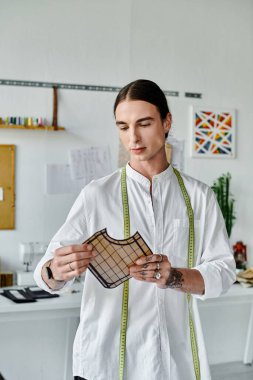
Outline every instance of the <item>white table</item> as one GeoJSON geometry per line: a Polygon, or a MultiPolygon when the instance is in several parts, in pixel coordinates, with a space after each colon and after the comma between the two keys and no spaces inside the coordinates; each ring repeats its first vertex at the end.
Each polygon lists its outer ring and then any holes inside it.
{"type": "MultiPolygon", "coordinates": [[[[64,334],[62,347],[59,347],[62,351],[58,362],[63,363],[62,373],[58,377],[52,374],[52,378],[68,380],[72,379],[72,346],[73,340],[79,320],[79,316],[81,300],[81,292],[73,294],[69,292],[62,295],[58,298],[40,300],[34,303],[16,304],[0,295],[0,334],[1,338],[1,326],[14,326],[18,324],[21,326],[27,326],[27,320],[33,327],[33,339],[37,340],[37,335],[36,322],[40,322],[42,326],[46,325],[50,327],[59,325],[59,320],[64,321],[64,326],[61,331],[64,334]]],[[[222,307],[227,307],[229,311],[231,307],[240,308],[247,304],[247,311],[251,304],[251,310],[250,315],[245,316],[245,323],[248,324],[247,331],[246,342],[242,341],[242,350],[244,347],[244,363],[248,364],[252,362],[253,354],[253,288],[247,289],[241,287],[241,285],[233,285],[227,294],[215,299],[210,299],[204,302],[198,301],[201,316],[203,314],[202,323],[208,333],[212,336],[213,332],[205,315],[211,314],[210,318],[212,319],[212,313],[217,314],[222,307]]],[[[23,375],[19,378],[25,378],[28,380],[35,378],[39,380],[48,380],[46,373],[36,377],[23,375]]],[[[50,333],[48,330],[48,335],[44,337],[44,342],[51,339],[52,329],[50,333]]],[[[2,352],[0,346],[0,372],[3,371],[1,360],[2,352]]],[[[207,349],[215,351],[212,343],[207,349]]],[[[13,345],[5,336],[6,344],[13,345]]],[[[9,357],[5,355],[8,359],[10,367],[12,361],[9,357]]],[[[12,376],[7,377],[7,372],[2,372],[8,379],[12,376]]],[[[20,346],[23,346],[24,342],[19,342],[20,346]]],[[[18,372],[22,371],[21,364],[18,372]]],[[[37,356],[34,360],[40,360],[37,356]]],[[[81,290],[79,286],[76,290],[81,290]]],[[[208,335],[206,337],[208,344],[208,335]]],[[[221,318],[217,315],[217,319],[221,318]]]]}
{"type": "Polygon", "coordinates": [[[216,298],[210,299],[204,302],[215,303],[221,303],[219,302],[226,303],[235,302],[235,300],[238,304],[242,303],[241,304],[249,302],[253,302],[253,287],[249,288],[245,288],[243,287],[239,284],[234,284],[229,290],[227,293],[218,298],[216,298]]]}
{"type": "MultiPolygon", "coordinates": [[[[244,288],[239,284],[234,284],[226,294],[221,296],[222,297],[207,300],[204,302],[199,301],[198,304],[201,313],[201,309],[210,306],[217,307],[218,311],[220,307],[231,306],[236,305],[236,308],[243,308],[247,305],[250,305],[250,312],[247,318],[247,325],[246,340],[244,344],[244,351],[243,360],[244,364],[251,364],[253,359],[253,288],[244,288]]],[[[241,328],[240,324],[240,320],[238,320],[238,329],[241,328]]],[[[236,331],[231,331],[231,334],[236,334],[236,331]]],[[[202,324],[206,321],[202,320],[202,324]]]]}
{"type": "MultiPolygon", "coordinates": [[[[63,371],[63,375],[59,378],[66,380],[72,379],[72,348],[73,340],[79,321],[81,298],[80,285],[78,286],[74,286],[72,290],[79,291],[76,293],[69,292],[61,295],[57,298],[45,299],[38,300],[37,302],[29,303],[17,304],[2,296],[0,296],[0,324],[13,322],[18,323],[22,326],[22,321],[25,322],[29,321],[31,325],[35,325],[39,320],[49,324],[54,321],[64,320],[64,332],[65,342],[64,347],[60,347],[64,350],[63,371]]],[[[0,367],[0,372],[4,370],[0,367]]],[[[33,339],[37,339],[36,335],[33,339]]],[[[22,376],[19,378],[27,378],[22,376]]],[[[36,333],[39,335],[39,331],[36,333]]],[[[25,342],[24,344],[24,350],[25,348],[25,342]]],[[[56,378],[53,375],[52,378],[56,378]]],[[[17,287],[12,287],[16,289],[17,287]]]]}
{"type": "Polygon", "coordinates": [[[228,300],[237,299],[237,303],[244,303],[248,302],[251,303],[251,309],[249,317],[246,340],[244,355],[244,359],[243,360],[244,364],[252,364],[253,356],[253,287],[251,288],[244,288],[240,285],[239,284],[235,284],[230,290],[227,295],[223,296],[224,299],[228,300]]]}

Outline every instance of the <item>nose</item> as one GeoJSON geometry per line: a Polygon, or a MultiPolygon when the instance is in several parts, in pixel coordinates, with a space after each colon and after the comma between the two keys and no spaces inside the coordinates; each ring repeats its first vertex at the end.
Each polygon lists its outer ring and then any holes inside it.
{"type": "Polygon", "coordinates": [[[134,127],[130,127],[129,130],[129,135],[130,145],[133,145],[137,143],[138,141],[139,143],[140,138],[138,134],[137,129],[134,127]]]}

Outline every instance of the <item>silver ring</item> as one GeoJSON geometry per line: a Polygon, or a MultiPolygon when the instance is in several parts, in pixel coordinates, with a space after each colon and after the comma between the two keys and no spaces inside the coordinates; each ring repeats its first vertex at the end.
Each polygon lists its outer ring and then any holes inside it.
{"type": "Polygon", "coordinates": [[[163,255],[161,254],[156,254],[160,256],[160,260],[159,262],[160,264],[163,260],[163,255]]]}
{"type": "Polygon", "coordinates": [[[159,272],[160,267],[160,263],[158,262],[157,261],[156,268],[159,272]]]}
{"type": "Polygon", "coordinates": [[[161,277],[161,273],[158,271],[156,271],[154,277],[155,279],[159,280],[161,277]]]}
{"type": "Polygon", "coordinates": [[[69,267],[71,271],[72,271],[76,270],[71,267],[71,263],[69,263],[69,267]]]}

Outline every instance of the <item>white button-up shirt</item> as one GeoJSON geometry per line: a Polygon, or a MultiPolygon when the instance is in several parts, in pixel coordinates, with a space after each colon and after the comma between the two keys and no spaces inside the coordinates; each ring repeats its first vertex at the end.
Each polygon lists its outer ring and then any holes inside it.
{"type": "MultiPolygon", "coordinates": [[[[195,380],[190,338],[187,294],[171,289],[159,289],[155,284],[129,279],[129,309],[127,333],[125,375],[125,380],[195,380]]],[[[138,231],[154,253],[160,253],[167,256],[173,267],[187,268],[188,246],[188,219],[186,206],[176,177],[171,166],[161,173],[152,178],[152,198],[150,192],[150,181],[127,165],[127,184],[130,215],[131,236],[138,231]]],[[[90,380],[119,380],[119,349],[122,294],[123,284],[114,289],[105,289],[88,269],[85,279],[81,307],[80,323],[75,338],[73,353],[73,374],[90,380]]],[[[196,298],[205,299],[218,296],[227,291],[235,279],[235,264],[230,249],[224,221],[213,192],[208,186],[182,173],[183,180],[191,201],[195,219],[195,267],[202,274],[205,285],[205,292],[203,296],[193,295],[192,308],[197,339],[202,380],[210,379],[210,375],[197,307],[196,298]]],[[[124,239],[123,214],[120,183],[121,173],[120,169],[110,175],[90,183],[82,190],[63,225],[53,238],[45,255],[39,263],[35,271],[35,280],[40,287],[52,293],[41,277],[41,268],[46,261],[53,257],[55,249],[61,246],[61,242],[73,241],[81,243],[99,230],[106,228],[109,235],[116,239],[124,239]]],[[[63,292],[71,286],[71,280],[58,293],[63,292]]]]}

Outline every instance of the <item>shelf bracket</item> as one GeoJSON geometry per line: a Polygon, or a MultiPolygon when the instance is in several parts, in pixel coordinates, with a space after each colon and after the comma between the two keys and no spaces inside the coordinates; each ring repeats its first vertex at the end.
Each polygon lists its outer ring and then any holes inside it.
{"type": "Polygon", "coordinates": [[[52,126],[53,126],[55,131],[58,130],[58,99],[57,88],[55,85],[53,88],[53,115],[52,126]]]}

